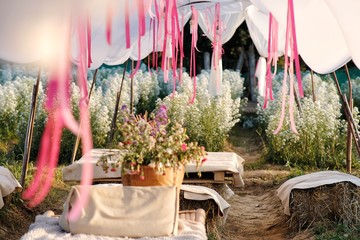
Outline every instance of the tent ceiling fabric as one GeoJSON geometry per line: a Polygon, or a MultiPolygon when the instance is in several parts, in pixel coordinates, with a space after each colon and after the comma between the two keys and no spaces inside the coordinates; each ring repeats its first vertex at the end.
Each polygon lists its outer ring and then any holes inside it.
{"type": "MultiPolygon", "coordinates": [[[[75,7],[89,9],[91,16],[92,31],[91,38],[92,69],[98,68],[102,64],[116,65],[124,62],[129,58],[136,60],[143,58],[153,51],[153,41],[149,23],[151,17],[148,11],[146,15],[146,34],[142,37],[139,57],[138,40],[138,18],[136,1],[131,1],[130,29],[131,41],[131,46],[128,50],[125,45],[124,1],[105,0],[74,1],[18,0],[3,2],[0,11],[0,58],[11,62],[26,63],[38,61],[47,57],[50,50],[54,52],[59,48],[62,28],[64,18],[69,18],[75,7]],[[108,44],[106,40],[106,20],[108,4],[113,4],[112,45],[108,44]]],[[[360,1],[354,0],[339,1],[335,0],[294,0],[295,18],[299,53],[307,65],[318,73],[329,73],[339,68],[352,59],[356,65],[360,68],[360,45],[358,41],[360,37],[360,29],[353,27],[354,23],[360,22],[360,1]]],[[[267,56],[268,20],[268,12],[270,11],[278,21],[280,29],[286,29],[287,0],[177,0],[179,18],[185,17],[182,25],[191,18],[191,4],[199,11],[199,24],[205,34],[211,39],[212,35],[209,28],[212,17],[210,13],[217,2],[221,4],[221,19],[226,27],[222,36],[223,43],[229,40],[237,28],[245,19],[258,52],[263,56],[267,56]]],[[[72,59],[76,64],[78,58],[77,31],[72,28],[72,59]]],[[[282,34],[279,38],[279,53],[283,51],[283,31],[278,31],[282,34]]],[[[153,1],[145,1],[147,9],[151,9],[150,13],[154,14],[153,1]]],[[[160,43],[156,51],[163,50],[160,43]]]]}
{"type": "MultiPolygon", "coordinates": [[[[322,0],[294,0],[294,4],[296,31],[297,40],[299,53],[306,64],[315,71],[322,74],[332,72],[341,67],[351,59],[350,51],[346,42],[346,38],[351,36],[344,35],[338,21],[329,7],[328,1],[322,0]]],[[[285,29],[286,25],[287,0],[260,0],[265,7],[275,16],[281,26],[285,29]]],[[[343,2],[336,3],[336,7],[342,11],[342,14],[347,14],[344,10],[344,6],[348,5],[343,2]]],[[[355,7],[355,1],[347,1],[351,7],[355,7]]],[[[352,19],[356,14],[350,17],[352,19]]],[[[356,10],[360,10],[359,6],[356,10]]]]}

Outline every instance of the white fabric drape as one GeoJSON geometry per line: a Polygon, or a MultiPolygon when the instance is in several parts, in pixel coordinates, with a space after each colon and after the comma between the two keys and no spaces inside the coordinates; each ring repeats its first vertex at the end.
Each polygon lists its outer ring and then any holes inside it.
{"type": "MultiPolygon", "coordinates": [[[[242,2],[231,2],[229,3],[223,3],[220,8],[220,13],[221,23],[223,27],[221,34],[221,39],[215,39],[223,44],[230,40],[236,30],[245,19],[244,6],[242,2]]],[[[215,19],[215,6],[211,7],[213,8],[208,7],[204,8],[197,8],[199,15],[199,21],[198,23],[201,29],[208,38],[212,41],[214,41],[214,34],[213,23],[215,19]]],[[[209,93],[213,96],[221,95],[222,77],[222,61],[214,62],[214,57],[211,60],[211,66],[209,88],[209,93]]],[[[215,55],[219,53],[216,45],[213,50],[215,55]]],[[[221,56],[219,56],[221,60],[221,56]]]]}
{"type": "MultiPolygon", "coordinates": [[[[343,33],[339,25],[339,20],[336,19],[325,0],[294,0],[294,10],[297,40],[299,53],[304,61],[310,68],[319,73],[324,74],[334,71],[342,66],[350,60],[350,53],[346,43],[346,37],[343,33]]],[[[279,21],[279,26],[286,27],[287,5],[287,0],[260,0],[263,4],[275,17],[279,21]]],[[[341,15],[347,14],[343,7],[348,4],[348,7],[353,7],[359,11],[359,7],[356,8],[355,1],[347,1],[346,5],[342,2],[336,5],[343,14],[341,15]]],[[[353,15],[350,19],[354,19],[353,15]]]]}
{"type": "MultiPolygon", "coordinates": [[[[269,20],[269,12],[264,12],[258,9],[255,5],[252,5],[247,8],[245,12],[246,12],[245,17],[250,36],[259,54],[264,57],[267,57],[268,53],[268,42],[269,20]]],[[[285,30],[279,25],[278,34],[278,56],[282,56],[284,54],[285,40],[285,30]]]]}

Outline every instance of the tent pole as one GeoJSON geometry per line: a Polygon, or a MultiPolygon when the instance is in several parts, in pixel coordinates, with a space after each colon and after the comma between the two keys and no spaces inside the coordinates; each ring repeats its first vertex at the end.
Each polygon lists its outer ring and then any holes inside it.
{"type": "Polygon", "coordinates": [[[122,80],[120,86],[119,90],[117,93],[116,100],[113,117],[112,119],[111,126],[108,138],[107,147],[108,148],[110,148],[114,137],[114,133],[116,122],[118,111],[119,106],[120,102],[121,94],[123,86],[125,75],[129,60],[128,60],[125,65],[123,72],[122,80]]]}
{"type": "Polygon", "coordinates": [[[315,88],[314,79],[314,73],[312,69],[311,68],[310,74],[311,72],[311,76],[312,88],[312,92],[313,102],[316,102],[315,88]]]}
{"type": "Polygon", "coordinates": [[[350,126],[352,135],[354,137],[356,149],[358,153],[359,157],[360,155],[360,148],[359,144],[360,136],[354,120],[347,100],[345,94],[343,95],[341,91],[339,83],[335,72],[333,72],[333,75],[338,92],[344,108],[344,112],[347,120],[348,122],[348,126],[350,126]]]}
{"type": "Polygon", "coordinates": [[[133,77],[134,65],[134,61],[132,61],[132,69],[131,73],[132,71],[131,84],[130,99],[130,113],[133,114],[134,102],[134,77],[133,79],[134,75],[133,77]]]}
{"type": "Polygon", "coordinates": [[[36,83],[33,87],[32,96],[32,98],[30,110],[30,114],[28,122],[25,140],[24,149],[23,161],[22,168],[20,183],[23,188],[21,189],[25,189],[25,185],[26,177],[28,169],[28,165],[30,157],[30,153],[31,149],[33,135],[34,125],[36,113],[36,108],[38,97],[38,91],[40,82],[41,74],[41,68],[39,67],[36,83]]]}
{"type": "MultiPolygon", "coordinates": [[[[351,129],[349,125],[348,124],[347,141],[347,149],[346,162],[346,166],[347,172],[351,173],[352,169],[351,170],[352,156],[352,140],[351,129]]],[[[345,64],[345,68],[348,80],[349,94],[348,98],[349,100],[349,106],[351,113],[353,109],[353,103],[352,88],[352,84],[347,64],[345,64]]]]}
{"type": "MultiPolygon", "coordinates": [[[[77,135],[73,150],[72,154],[71,163],[74,163],[76,156],[80,141],[80,130],[79,133],[77,135]]],[[[88,98],[90,102],[91,95],[96,81],[96,77],[98,72],[98,69],[96,69],[94,74],[93,76],[93,80],[90,89],[88,97],[88,98]]],[[[83,122],[81,120],[80,123],[79,129],[83,128],[82,127],[83,122]]]]}

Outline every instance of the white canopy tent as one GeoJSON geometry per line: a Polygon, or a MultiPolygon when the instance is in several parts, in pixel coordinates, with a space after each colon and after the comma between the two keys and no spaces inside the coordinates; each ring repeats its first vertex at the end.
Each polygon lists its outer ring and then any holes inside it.
{"type": "MultiPolygon", "coordinates": [[[[66,74],[59,74],[59,70],[66,70],[66,61],[71,60],[80,66],[80,75],[85,65],[84,61],[92,60],[89,69],[95,69],[103,64],[118,65],[129,59],[138,60],[148,56],[151,52],[166,49],[163,45],[170,36],[164,36],[165,29],[171,29],[173,35],[176,28],[182,29],[191,16],[191,5],[195,8],[199,15],[199,25],[207,37],[214,41],[213,35],[218,37],[222,44],[229,40],[240,24],[246,20],[252,38],[260,56],[267,57],[267,48],[269,11],[279,23],[279,39],[277,48],[279,55],[284,53],[285,38],[283,29],[287,27],[287,2],[292,0],[148,0],[84,0],[80,1],[62,0],[57,1],[39,0],[17,0],[0,3],[0,59],[18,63],[28,63],[40,61],[50,62],[57,70],[59,85],[67,83],[66,74]],[[174,15],[168,15],[174,22],[165,22],[166,14],[163,7],[167,4],[176,4],[179,22],[173,20],[174,15]],[[214,32],[214,7],[220,3],[220,20],[223,27],[214,32]],[[160,16],[161,23],[157,29],[155,42],[150,20],[160,16]],[[129,12],[128,26],[125,19],[129,12]],[[128,47],[126,45],[127,39],[131,40],[128,47]],[[140,31],[142,36],[139,41],[140,31]]],[[[351,26],[359,21],[360,2],[356,0],[337,1],[333,0],[293,0],[294,4],[296,32],[299,54],[309,67],[319,73],[329,73],[341,67],[351,59],[360,68],[360,47],[358,43],[360,30],[351,26]]],[[[49,186],[40,191],[40,196],[36,191],[42,182],[38,180],[26,197],[34,200],[34,204],[39,203],[47,192],[49,186]]],[[[48,111],[55,111],[62,119],[67,127],[63,114],[68,106],[65,104],[48,111]]],[[[83,185],[89,184],[91,176],[84,174],[83,185]]],[[[221,70],[219,63],[213,63],[215,71],[221,70]]],[[[52,158],[54,162],[56,149],[50,149],[52,158]]],[[[62,96],[66,96],[66,87],[57,89],[62,91],[62,96]]],[[[87,152],[91,143],[82,149],[87,152]]],[[[50,85],[56,90],[58,86],[50,85]]],[[[85,173],[92,172],[88,168],[85,173]]]]}

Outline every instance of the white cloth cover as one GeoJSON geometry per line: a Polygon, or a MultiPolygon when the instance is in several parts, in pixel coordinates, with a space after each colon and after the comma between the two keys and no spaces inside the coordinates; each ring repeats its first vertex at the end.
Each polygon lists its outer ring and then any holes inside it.
{"type": "MultiPolygon", "coordinates": [[[[51,210],[41,215],[36,216],[35,222],[30,226],[29,230],[26,234],[22,236],[21,240],[49,240],[47,239],[61,240],[65,239],[66,240],[207,240],[205,226],[203,222],[184,219],[179,218],[179,225],[178,230],[179,234],[177,236],[159,237],[145,237],[139,238],[115,237],[93,235],[81,234],[73,234],[65,232],[63,230],[59,225],[59,216],[55,216],[51,210]]],[[[199,218],[204,218],[205,213],[201,216],[196,216],[199,218]]]]}
{"type": "Polygon", "coordinates": [[[185,199],[201,201],[213,199],[218,206],[220,211],[218,215],[223,216],[223,224],[226,221],[230,207],[226,200],[221,197],[215,190],[203,186],[191,185],[187,185],[183,184],[181,187],[181,190],[184,190],[184,197],[185,199]]]}
{"type": "Polygon", "coordinates": [[[0,166],[0,209],[4,206],[3,197],[4,197],[10,194],[17,189],[21,189],[21,185],[19,183],[15,178],[11,172],[6,168],[2,166],[0,166]]]}
{"type": "MultiPolygon", "coordinates": [[[[242,177],[244,173],[244,166],[245,160],[236,154],[232,152],[208,152],[207,160],[200,169],[201,172],[208,172],[225,171],[233,173],[234,183],[235,187],[243,186],[244,184],[242,177]]],[[[110,156],[116,161],[116,154],[120,151],[115,149],[92,149],[86,156],[90,155],[91,163],[93,166],[94,172],[93,179],[100,179],[121,178],[121,173],[118,168],[115,172],[109,171],[106,174],[101,166],[96,166],[96,164],[102,156],[107,156],[110,163],[111,161],[110,156]]],[[[70,165],[62,169],[63,181],[81,181],[82,166],[87,158],[83,157],[77,161],[70,165]]],[[[199,171],[194,163],[189,163],[185,168],[185,172],[194,173],[199,171]]]]}
{"type": "Polygon", "coordinates": [[[324,185],[332,184],[342,182],[350,182],[360,187],[360,179],[354,176],[336,171],[322,171],[319,172],[308,174],[293,178],[287,181],[280,186],[277,190],[277,195],[281,200],[284,210],[284,214],[290,215],[289,205],[289,201],[290,195],[292,189],[306,189],[318,187],[324,185]]]}
{"type": "Polygon", "coordinates": [[[179,201],[176,187],[170,186],[138,187],[123,186],[119,184],[99,184],[90,187],[90,194],[88,204],[83,207],[80,218],[73,222],[68,220],[68,213],[76,199],[81,198],[80,193],[81,185],[73,186],[64,205],[64,210],[59,220],[60,226],[65,230],[74,234],[89,234],[118,237],[116,236],[141,237],[147,236],[154,237],[176,235],[178,228],[179,201]]]}
{"type": "Polygon", "coordinates": [[[90,160],[90,161],[93,166],[93,179],[110,178],[121,178],[121,173],[118,168],[117,171],[113,172],[109,170],[106,174],[101,166],[96,166],[96,164],[100,159],[102,157],[106,157],[110,163],[117,160],[117,157],[120,151],[116,149],[93,149],[86,154],[77,161],[70,165],[63,168],[62,173],[63,181],[80,181],[82,174],[82,167],[86,160],[90,160]]]}

